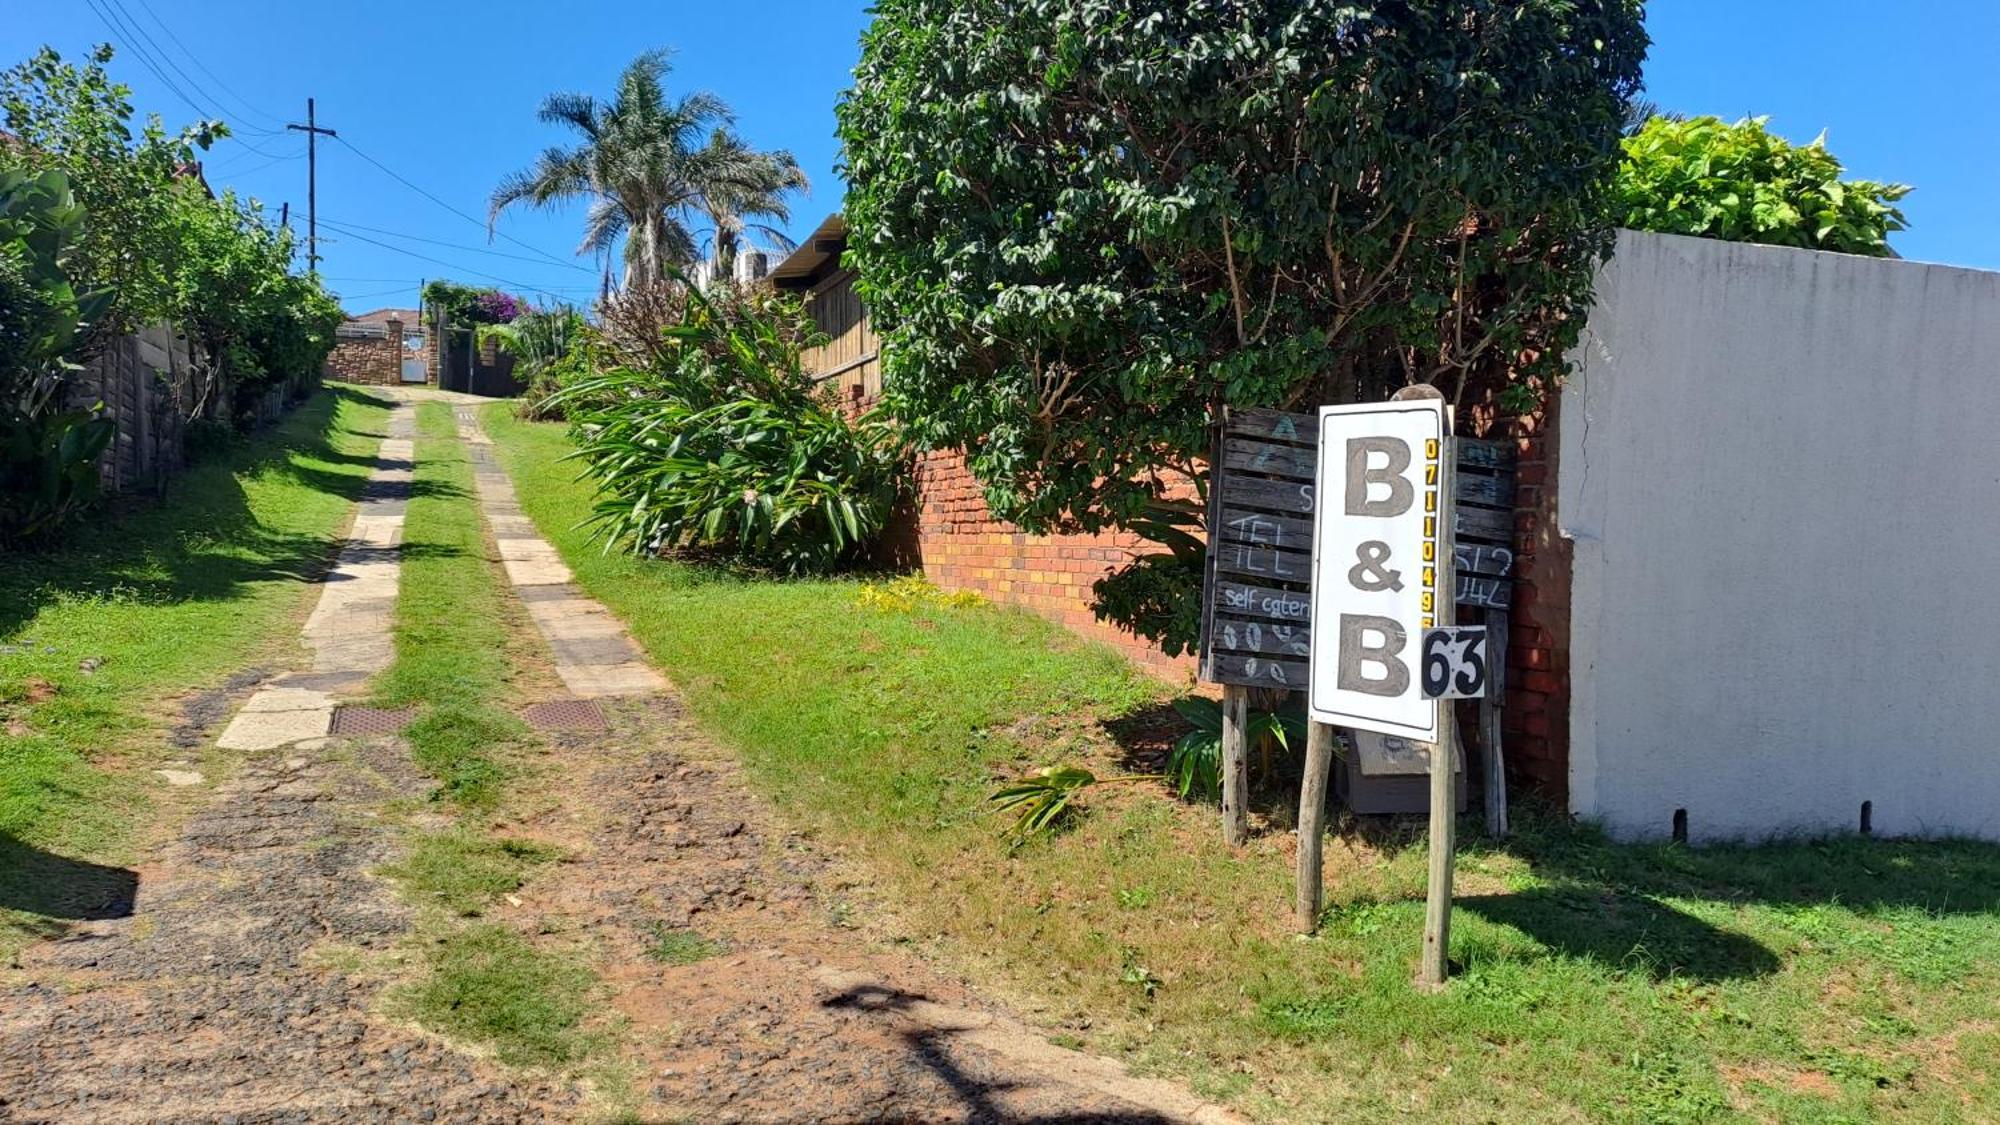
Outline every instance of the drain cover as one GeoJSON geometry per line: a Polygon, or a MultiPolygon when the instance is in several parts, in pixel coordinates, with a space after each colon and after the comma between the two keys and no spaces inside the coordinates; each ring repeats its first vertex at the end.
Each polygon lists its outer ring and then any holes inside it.
{"type": "Polygon", "coordinates": [[[606,724],[602,711],[591,701],[573,699],[552,701],[531,705],[524,711],[524,719],[535,729],[548,731],[565,730],[605,730],[606,724]]]}
{"type": "Polygon", "coordinates": [[[330,733],[337,736],[387,735],[397,733],[415,717],[415,709],[384,709],[353,706],[340,706],[335,709],[332,719],[330,733]]]}

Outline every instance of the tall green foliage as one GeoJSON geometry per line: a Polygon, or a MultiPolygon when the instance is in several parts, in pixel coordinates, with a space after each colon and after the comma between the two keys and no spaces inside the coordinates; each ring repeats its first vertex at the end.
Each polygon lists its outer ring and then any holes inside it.
{"type": "Polygon", "coordinates": [[[31,169],[64,171],[91,220],[79,236],[71,269],[80,282],[115,293],[111,314],[98,325],[99,331],[114,332],[177,316],[186,310],[174,273],[185,257],[179,234],[189,195],[204,197],[198,182],[179,174],[228,129],[220,121],[202,121],[170,134],[155,115],[135,129],[130,89],[112,80],[107,68],[115,52],[101,45],[79,66],[46,46],[25,62],[0,73],[0,115],[16,138],[15,156],[31,169]]]}
{"type": "Polygon", "coordinates": [[[98,337],[165,320],[187,330],[198,344],[201,380],[188,397],[198,411],[225,415],[278,382],[316,377],[343,315],[316,279],[291,274],[295,250],[289,233],[269,222],[255,203],[211,196],[197,174],[199,154],[228,131],[219,121],[204,121],[170,134],[155,115],[135,129],[130,90],[109,77],[112,49],[103,45],[78,66],[48,47],[0,75],[0,112],[15,139],[12,158],[32,171],[63,171],[89,216],[78,237],[70,269],[79,284],[115,294],[111,309],[91,326],[98,337]],[[227,374],[240,401],[219,403],[213,392],[227,374]]]}
{"type": "Polygon", "coordinates": [[[1907,185],[1843,178],[1844,166],[1826,147],[1824,133],[1808,145],[1795,145],[1768,131],[1768,117],[1747,118],[1730,125],[1711,115],[1685,120],[1655,115],[1624,141],[1625,157],[1616,185],[1622,224],[1635,229],[1875,256],[1889,255],[1888,234],[1905,228],[1904,214],[1895,204],[1911,191],[1907,185]]]}
{"type": "Polygon", "coordinates": [[[526,311],[509,323],[481,326],[476,335],[481,344],[490,341],[517,360],[514,375],[526,384],[519,409],[523,416],[539,418],[556,417],[547,404],[566,379],[582,378],[591,368],[587,366],[594,357],[590,325],[582,313],[566,304],[526,311]]]}
{"type": "Polygon", "coordinates": [[[799,365],[805,319],[797,302],[777,297],[715,301],[689,290],[683,322],[665,330],[668,347],[649,366],[621,367],[575,382],[554,397],[570,419],[586,472],[601,492],[593,518],[608,549],[709,551],[786,573],[819,573],[849,561],[886,526],[899,486],[900,442],[894,427],[876,415],[847,419],[799,365]]]}
{"type": "Polygon", "coordinates": [[[68,271],[86,217],[63,173],[51,171],[33,175],[0,166],[0,545],[30,540],[49,532],[98,496],[99,482],[96,460],[115,433],[110,422],[93,411],[67,408],[67,375],[75,368],[71,359],[88,327],[108,312],[112,295],[103,291],[79,293],[68,271]]]}
{"type": "MultiPolygon", "coordinates": [[[[1513,0],[1501,3],[1282,0],[881,0],[838,120],[847,160],[850,256],[883,337],[887,398],[923,446],[964,448],[995,512],[1032,530],[1130,528],[1172,545],[1199,527],[1199,506],[1171,500],[1200,485],[1216,405],[1291,407],[1379,399],[1408,382],[1433,382],[1461,403],[1497,393],[1524,407],[1556,372],[1582,318],[1596,261],[1609,246],[1610,198],[1625,100],[1636,92],[1645,42],[1638,0],[1513,0]]],[[[1184,605],[1198,577],[1179,554],[1161,559],[1115,602],[1139,608],[1171,652],[1191,643],[1184,605]]]]}

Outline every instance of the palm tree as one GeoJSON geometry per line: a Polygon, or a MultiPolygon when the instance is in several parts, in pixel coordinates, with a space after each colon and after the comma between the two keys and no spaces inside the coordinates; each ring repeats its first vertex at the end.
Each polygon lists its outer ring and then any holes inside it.
{"type": "Polygon", "coordinates": [[[545,208],[578,199],[589,199],[584,236],[577,253],[590,253],[604,263],[608,287],[612,250],[624,239],[625,285],[652,283],[699,256],[696,226],[711,226],[716,254],[734,254],[743,230],[755,229],[784,245],[782,236],[754,219],[789,220],[783,194],[807,184],[789,152],[757,152],[728,129],[734,117],[726,103],[706,92],[670,99],[663,84],[671,68],[665,50],[643,53],[624,70],[610,103],[582,94],[551,94],[537,110],[540,121],[568,126],[582,136],[574,147],[550,146],[530,168],[506,176],[490,199],[489,231],[505,208],[521,202],[545,208]]]}
{"type": "Polygon", "coordinates": [[[747,233],[753,232],[779,250],[790,251],[795,245],[785,233],[768,223],[789,223],[788,193],[809,189],[809,182],[790,151],[758,152],[730,130],[719,128],[712,133],[707,146],[698,153],[700,192],[699,209],[710,230],[711,253],[719,276],[729,276],[747,233]]]}

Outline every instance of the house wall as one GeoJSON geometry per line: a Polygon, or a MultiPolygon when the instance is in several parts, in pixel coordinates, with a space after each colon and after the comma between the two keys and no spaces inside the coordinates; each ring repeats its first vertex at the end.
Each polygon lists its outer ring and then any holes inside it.
{"type": "Polygon", "coordinates": [[[873,402],[881,393],[881,369],[878,340],[855,288],[853,271],[839,271],[814,287],[806,304],[808,314],[828,340],[824,345],[804,350],[801,357],[805,369],[817,373],[834,388],[842,403],[873,402]]]}
{"type": "Polygon", "coordinates": [[[1664,236],[1621,233],[1562,399],[1558,504],[1561,533],[1574,550],[1570,622],[1570,808],[1624,838],[1665,836],[1682,808],[1691,841],[1857,830],[1864,801],[1880,834],[2000,836],[2000,694],[1993,693],[2000,614],[1987,586],[1990,560],[2000,556],[2000,498],[1989,435],[2000,408],[2000,273],[1664,236]]]}

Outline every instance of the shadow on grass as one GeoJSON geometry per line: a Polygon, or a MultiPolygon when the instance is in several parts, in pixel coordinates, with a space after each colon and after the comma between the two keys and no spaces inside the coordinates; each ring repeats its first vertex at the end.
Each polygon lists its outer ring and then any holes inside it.
{"type": "MultiPolygon", "coordinates": [[[[1093,1122],[1105,1125],[1160,1125],[1179,1118],[1144,1110],[1108,1111],[1065,1108],[1029,1114],[998,1099],[1023,1087],[1024,1083],[993,1075],[991,1066],[981,1066],[979,1074],[967,1068],[957,1051],[985,1056],[985,1051],[968,1043],[963,1049],[955,1043],[973,1027],[954,1028],[922,1018],[930,1003],[926,996],[883,985],[861,983],[821,1002],[827,1008],[870,1013],[893,1014],[910,1060],[928,1069],[954,1095],[958,1112],[940,1115],[976,1121],[1039,1122],[1093,1122]]],[[[1081,1086],[1067,1086],[1044,1091],[1045,1096],[1073,1097],[1088,1090],[1081,1086]]]]}
{"type": "MultiPolygon", "coordinates": [[[[1556,953],[1661,978],[1678,977],[1710,982],[1770,975],[1783,967],[1777,954],[1744,933],[1694,917],[1674,901],[1788,909],[1835,905],[1863,916],[1912,911],[1931,916],[2000,913],[2000,846],[1970,841],[1877,840],[1856,836],[1693,850],[1678,844],[1617,844],[1590,826],[1576,825],[1559,816],[1528,810],[1510,840],[1495,842],[1467,834],[1462,857],[1507,857],[1525,862],[1546,885],[1514,893],[1458,897],[1455,904],[1492,922],[1514,927],[1556,953]]],[[[1412,846],[1423,840],[1421,820],[1405,817],[1360,831],[1386,835],[1391,846],[1412,846]]]]}
{"type": "Polygon", "coordinates": [[[69,598],[115,598],[162,603],[232,601],[250,584],[279,579],[304,582],[319,580],[326,571],[333,547],[325,537],[277,531],[256,519],[242,480],[280,474],[311,490],[351,501],[364,497],[369,481],[358,469],[374,460],[340,453],[332,447],[336,437],[352,435],[335,430],[334,410],[341,401],[367,397],[347,389],[329,389],[301,406],[282,423],[179,477],[165,501],[121,499],[92,514],[62,541],[39,551],[0,556],[0,640],[9,637],[35,618],[43,604],[69,598]],[[347,475],[310,462],[350,464],[357,471],[347,475]]]}
{"type": "Polygon", "coordinates": [[[1770,975],[1781,967],[1780,959],[1764,945],[1742,934],[1710,924],[1655,899],[1602,887],[1570,887],[1508,894],[1460,897],[1455,904],[1492,922],[1516,928],[1555,953],[1649,975],[1658,981],[1676,977],[1709,983],[1770,975]]]}
{"type": "Polygon", "coordinates": [[[16,910],[70,922],[128,917],[133,913],[139,878],[132,870],[85,862],[42,851],[5,834],[0,834],[0,910],[16,910]]]}

